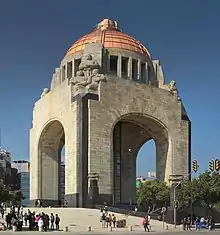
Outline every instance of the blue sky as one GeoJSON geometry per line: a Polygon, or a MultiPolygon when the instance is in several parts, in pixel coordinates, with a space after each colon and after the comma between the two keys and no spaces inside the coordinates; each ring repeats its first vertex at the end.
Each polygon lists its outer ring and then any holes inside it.
{"type": "MultiPolygon", "coordinates": [[[[72,42],[91,30],[102,18],[111,18],[118,21],[124,31],[142,42],[148,49],[154,59],[160,59],[164,69],[166,81],[176,80],[181,95],[192,122],[192,158],[198,159],[201,172],[208,168],[208,161],[214,157],[220,157],[219,150],[220,141],[219,134],[220,130],[219,123],[219,99],[220,77],[219,73],[220,35],[219,27],[220,21],[220,0],[178,0],[154,1],[144,0],[140,1],[124,0],[99,1],[47,0],[32,1],[28,0],[1,0],[0,15],[0,103],[0,123],[2,131],[2,146],[11,151],[14,159],[29,159],[29,129],[31,125],[33,103],[38,99],[43,88],[48,86],[55,68],[59,66],[61,60],[72,42]]],[[[156,162],[155,155],[155,147],[153,142],[145,145],[140,151],[138,158],[138,174],[143,175],[150,171],[154,171],[156,162]]]]}

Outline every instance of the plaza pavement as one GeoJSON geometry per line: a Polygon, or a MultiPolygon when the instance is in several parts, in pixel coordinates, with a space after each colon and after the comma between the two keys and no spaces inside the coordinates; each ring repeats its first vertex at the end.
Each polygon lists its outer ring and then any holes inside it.
{"type": "MultiPolygon", "coordinates": [[[[95,231],[87,232],[83,231],[85,232],[77,232],[73,233],[71,232],[67,233],[63,232],[47,232],[48,235],[58,235],[71,234],[88,235],[88,234],[95,235],[107,235],[111,234],[124,235],[141,235],[148,234],[149,233],[148,232],[139,231],[141,232],[135,231],[131,231],[133,232],[127,231],[123,231],[119,232],[113,231],[111,232],[107,231],[103,232],[99,232],[95,231]]],[[[159,235],[163,235],[161,234],[168,235],[183,235],[184,233],[190,235],[198,234],[198,233],[197,231],[185,231],[187,232],[179,231],[173,231],[159,232],[155,232],[151,231],[153,232],[149,232],[150,234],[159,235]]],[[[18,232],[19,235],[24,235],[28,234],[32,235],[38,235],[43,233],[34,231],[30,232],[29,231],[27,232],[18,232]]],[[[0,231],[0,234],[9,235],[11,235],[15,232],[9,231],[0,231]]],[[[211,233],[218,234],[219,234],[219,231],[215,231],[211,233]]],[[[207,231],[200,231],[199,233],[208,233],[207,232],[207,231]]]]}
{"type": "MultiPolygon", "coordinates": [[[[61,220],[60,223],[60,229],[65,231],[65,228],[68,227],[69,232],[74,233],[88,233],[88,228],[90,225],[92,230],[90,233],[96,234],[97,233],[105,234],[106,233],[118,233],[123,234],[132,233],[139,234],[143,233],[143,228],[141,225],[141,218],[133,216],[127,216],[120,214],[114,213],[118,219],[126,219],[127,223],[127,228],[112,228],[112,232],[107,228],[101,228],[100,219],[100,211],[96,209],[75,208],[24,208],[24,213],[29,209],[33,212],[39,213],[43,212],[48,214],[53,213],[59,215],[61,220]],[[128,231],[130,226],[132,226],[132,231],[128,231]]],[[[151,232],[158,233],[164,232],[168,233],[180,231],[180,227],[174,230],[174,226],[169,224],[165,224],[163,229],[163,222],[155,220],[151,220],[151,224],[152,230],[151,232]],[[168,230],[166,229],[168,225],[168,230]]],[[[56,232],[57,235],[61,232],[56,232]]],[[[19,232],[20,235],[23,232],[19,232]]],[[[33,232],[28,232],[31,233],[33,232]]]]}

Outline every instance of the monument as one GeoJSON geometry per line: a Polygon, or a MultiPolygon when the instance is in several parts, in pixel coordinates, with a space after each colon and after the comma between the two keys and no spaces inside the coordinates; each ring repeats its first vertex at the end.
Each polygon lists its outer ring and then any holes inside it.
{"type": "Polygon", "coordinates": [[[33,202],[39,199],[45,205],[58,205],[60,197],[59,176],[61,150],[65,143],[65,197],[71,207],[85,207],[90,203],[114,203],[119,202],[123,203],[136,200],[136,159],[138,151],[146,141],[153,139],[156,145],[156,175],[159,180],[168,182],[169,176],[176,174],[186,176],[191,171],[190,146],[191,124],[182,101],[179,96],[175,81],[166,84],[162,68],[158,60],[153,60],[149,52],[140,42],[123,32],[119,27],[117,22],[105,18],[89,33],[82,37],[71,46],[53,75],[50,88],[44,89],[39,100],[34,104],[32,127],[30,131],[30,197],[33,202]]]}

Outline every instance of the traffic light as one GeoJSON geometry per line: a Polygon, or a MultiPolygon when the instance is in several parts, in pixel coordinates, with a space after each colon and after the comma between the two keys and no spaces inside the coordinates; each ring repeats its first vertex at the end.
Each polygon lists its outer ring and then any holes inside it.
{"type": "Polygon", "coordinates": [[[177,209],[178,209],[179,205],[179,202],[178,201],[174,201],[174,208],[177,209]]]}
{"type": "Polygon", "coordinates": [[[196,173],[198,170],[199,166],[198,165],[198,161],[197,160],[193,160],[192,164],[193,168],[193,171],[196,173]]]}
{"type": "Polygon", "coordinates": [[[216,159],[215,162],[215,170],[218,171],[220,170],[220,163],[219,159],[216,159]]]}
{"type": "Polygon", "coordinates": [[[216,161],[213,160],[209,161],[209,168],[212,173],[215,169],[215,162],[216,161]]]}

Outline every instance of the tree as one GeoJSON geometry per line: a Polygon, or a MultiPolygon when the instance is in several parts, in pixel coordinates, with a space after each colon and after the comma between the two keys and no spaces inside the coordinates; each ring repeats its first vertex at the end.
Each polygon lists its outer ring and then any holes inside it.
{"type": "Polygon", "coordinates": [[[217,172],[211,173],[207,171],[202,174],[200,174],[198,178],[196,178],[191,181],[186,181],[182,184],[181,188],[182,189],[177,191],[177,198],[182,208],[190,208],[192,202],[192,206],[196,206],[196,205],[208,208],[212,208],[216,203],[220,202],[220,176],[217,172]]]}
{"type": "Polygon", "coordinates": [[[0,203],[11,202],[14,204],[20,203],[23,198],[24,200],[24,198],[23,194],[21,190],[11,191],[10,192],[10,188],[4,184],[4,182],[1,178],[0,180],[0,203]]]}
{"type": "Polygon", "coordinates": [[[0,202],[7,202],[9,199],[9,187],[8,187],[5,185],[3,180],[1,178],[0,181],[0,202]]]}
{"type": "Polygon", "coordinates": [[[149,206],[154,209],[169,205],[170,199],[170,188],[164,182],[156,180],[152,180],[154,181],[147,181],[141,185],[139,190],[138,193],[138,203],[139,207],[141,207],[145,206],[149,207],[149,206]]]}
{"type": "Polygon", "coordinates": [[[25,199],[25,196],[24,198],[23,194],[21,190],[17,190],[15,191],[11,191],[10,194],[10,201],[13,202],[11,203],[15,205],[20,204],[23,199],[25,199]]]}

